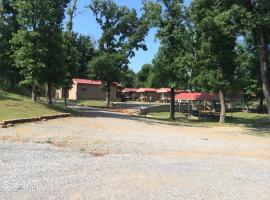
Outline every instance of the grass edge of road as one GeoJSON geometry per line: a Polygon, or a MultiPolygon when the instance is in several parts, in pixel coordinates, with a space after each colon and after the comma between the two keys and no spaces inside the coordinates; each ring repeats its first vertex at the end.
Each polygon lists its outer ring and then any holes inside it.
{"type": "Polygon", "coordinates": [[[50,105],[46,104],[42,99],[35,103],[31,101],[30,97],[26,96],[19,95],[14,93],[7,92],[2,90],[0,90],[0,121],[17,119],[26,118],[38,117],[48,115],[52,115],[65,113],[69,113],[75,116],[80,115],[75,110],[68,108],[58,104],[50,105]]]}
{"type": "Polygon", "coordinates": [[[196,117],[191,117],[187,118],[182,114],[176,113],[176,120],[173,120],[175,121],[169,119],[169,112],[163,112],[159,113],[147,113],[149,114],[139,116],[139,118],[153,120],[162,122],[167,124],[176,125],[190,126],[197,127],[238,127],[243,128],[246,130],[242,133],[255,136],[266,137],[270,137],[270,124],[268,121],[268,115],[266,114],[248,113],[239,113],[241,112],[233,113],[228,113],[228,118],[227,123],[223,124],[219,124],[217,120],[208,121],[204,119],[200,119],[196,117]]]}

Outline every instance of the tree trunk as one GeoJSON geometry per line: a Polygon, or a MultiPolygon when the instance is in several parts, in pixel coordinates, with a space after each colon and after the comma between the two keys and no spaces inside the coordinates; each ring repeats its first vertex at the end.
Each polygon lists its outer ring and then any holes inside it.
{"type": "Polygon", "coordinates": [[[263,105],[264,99],[264,95],[260,95],[259,104],[258,114],[259,113],[263,113],[263,105]]]}
{"type": "Polygon", "coordinates": [[[257,30],[258,42],[260,57],[260,65],[263,88],[263,91],[266,102],[267,107],[268,111],[269,117],[270,118],[270,77],[268,69],[268,53],[267,40],[266,38],[267,36],[263,27],[259,25],[258,25],[256,29],[257,30]]]}
{"type": "Polygon", "coordinates": [[[34,84],[32,87],[32,92],[31,90],[32,94],[32,101],[35,102],[37,101],[36,88],[36,87],[34,84]]]}
{"type": "Polygon", "coordinates": [[[64,92],[64,104],[66,108],[67,106],[67,93],[68,89],[67,88],[63,88],[64,92]]]}
{"type": "Polygon", "coordinates": [[[110,99],[111,95],[111,88],[110,84],[106,86],[107,92],[106,96],[107,108],[111,107],[110,106],[110,101],[111,97],[110,99]]]}
{"type": "Polygon", "coordinates": [[[170,112],[170,118],[171,120],[175,120],[175,92],[174,88],[171,88],[171,93],[170,91],[171,97],[170,112]]]}
{"type": "Polygon", "coordinates": [[[49,81],[49,83],[47,83],[47,101],[49,105],[52,105],[52,85],[49,81]]]}
{"type": "Polygon", "coordinates": [[[220,89],[219,94],[220,98],[221,110],[220,115],[220,119],[219,123],[222,124],[226,123],[225,122],[226,114],[226,106],[225,99],[224,90],[222,89],[220,89]]]}

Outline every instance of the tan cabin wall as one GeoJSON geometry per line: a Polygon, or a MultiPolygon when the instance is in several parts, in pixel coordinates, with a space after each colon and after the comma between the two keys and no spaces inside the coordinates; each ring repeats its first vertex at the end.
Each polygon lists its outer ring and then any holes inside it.
{"type": "Polygon", "coordinates": [[[75,100],[77,100],[77,88],[78,86],[75,82],[72,87],[69,91],[68,94],[68,99],[75,100]]]}
{"type": "MultiPolygon", "coordinates": [[[[77,100],[106,100],[106,92],[103,88],[102,86],[98,85],[79,84],[77,84],[77,85],[77,100]]],[[[116,95],[116,88],[117,87],[113,86],[111,88],[111,99],[112,101],[116,101],[117,100],[116,95]]]]}

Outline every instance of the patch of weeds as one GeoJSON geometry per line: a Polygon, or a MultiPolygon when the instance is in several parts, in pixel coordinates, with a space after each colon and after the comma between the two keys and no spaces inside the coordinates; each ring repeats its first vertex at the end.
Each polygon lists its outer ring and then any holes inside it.
{"type": "Polygon", "coordinates": [[[51,138],[48,138],[46,141],[47,144],[53,144],[53,142],[51,138]]]}
{"type": "Polygon", "coordinates": [[[80,148],[80,152],[82,153],[86,151],[86,149],[84,148],[80,148]]]}

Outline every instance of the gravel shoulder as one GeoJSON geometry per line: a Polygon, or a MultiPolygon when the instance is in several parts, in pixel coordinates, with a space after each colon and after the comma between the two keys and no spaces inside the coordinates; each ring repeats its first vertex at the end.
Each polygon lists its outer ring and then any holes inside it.
{"type": "Polygon", "coordinates": [[[242,134],[245,130],[240,128],[202,127],[175,126],[124,116],[96,116],[90,117],[67,118],[43,122],[26,124],[6,129],[0,129],[0,199],[255,199],[270,200],[270,138],[255,137],[242,134]]]}

